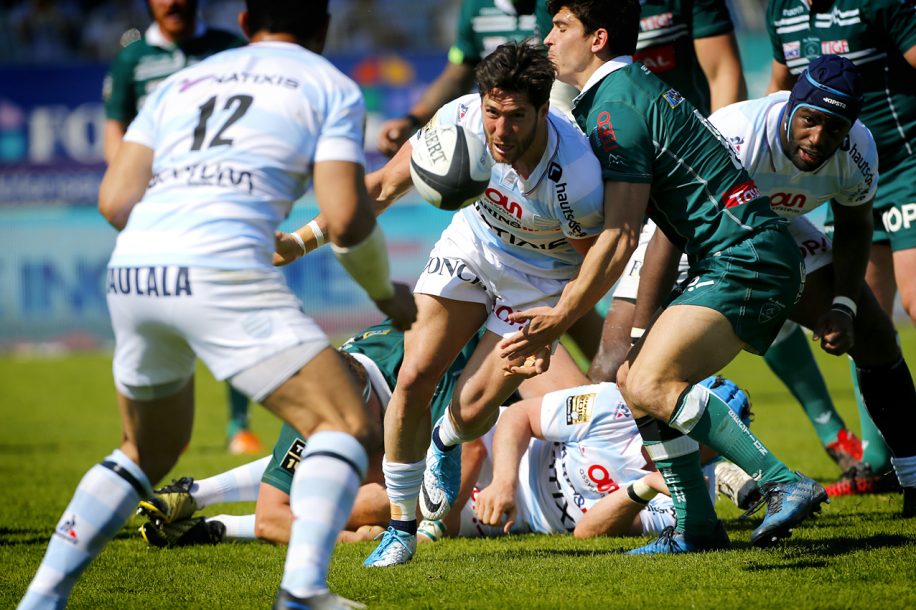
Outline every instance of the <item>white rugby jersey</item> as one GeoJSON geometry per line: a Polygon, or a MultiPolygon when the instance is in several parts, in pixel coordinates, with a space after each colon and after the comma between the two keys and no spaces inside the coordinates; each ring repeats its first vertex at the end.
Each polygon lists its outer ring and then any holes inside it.
{"type": "Polygon", "coordinates": [[[872,201],[877,188],[878,178],[877,150],[872,135],[861,121],[856,121],[843,144],[821,167],[812,172],[803,172],[796,167],[782,149],[779,137],[779,126],[790,92],[782,91],[763,98],[732,104],[713,113],[708,119],[726,138],[736,151],[740,160],[762,192],[770,197],[773,210],[784,217],[794,218],[832,199],[845,206],[856,206],[872,201]]]}
{"type": "Polygon", "coordinates": [[[541,423],[544,440],[534,439],[520,465],[518,496],[519,522],[527,522],[531,531],[545,533],[571,532],[587,510],[608,494],[647,474],[645,457],[642,452],[642,442],[631,413],[615,384],[602,383],[548,393],[542,400],[541,423]]]}
{"type": "Polygon", "coordinates": [[[362,137],[365,110],[360,88],[324,58],[293,43],[261,42],[220,53],[171,76],[157,87],[127,131],[125,139],[154,149],[153,177],[142,200],[134,208],[112,254],[110,266],[173,264],[228,269],[270,268],[276,227],[289,213],[293,201],[302,196],[309,186],[313,162],[346,161],[364,164],[362,137]]]}
{"type": "MultiPolygon", "coordinates": [[[[569,243],[567,239],[580,239],[597,235],[603,229],[603,182],[598,161],[584,136],[561,114],[551,111],[548,117],[548,141],[544,155],[528,179],[521,178],[509,164],[494,163],[488,188],[474,204],[457,213],[463,214],[477,237],[492,249],[507,265],[526,273],[554,279],[570,279],[581,263],[582,257],[569,243]]],[[[485,142],[480,95],[470,94],[461,97],[440,108],[433,120],[443,124],[458,124],[485,142]]],[[[421,135],[418,131],[412,143],[416,144],[421,135]]]]}

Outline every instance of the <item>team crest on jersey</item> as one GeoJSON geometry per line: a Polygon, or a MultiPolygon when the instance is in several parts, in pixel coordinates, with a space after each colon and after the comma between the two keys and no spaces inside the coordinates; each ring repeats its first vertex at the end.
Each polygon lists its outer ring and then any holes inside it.
{"type": "Polygon", "coordinates": [[[813,37],[806,37],[801,42],[801,52],[803,57],[810,58],[815,58],[821,55],[821,42],[819,38],[813,37]]]}
{"type": "Polygon", "coordinates": [[[466,104],[462,103],[459,103],[458,108],[458,110],[457,119],[460,120],[464,118],[469,108],[466,104]]]}
{"type": "Polygon", "coordinates": [[[566,402],[566,421],[567,425],[575,425],[589,422],[592,417],[592,409],[597,396],[594,392],[589,394],[581,394],[567,397],[566,402]]]}
{"type": "Polygon", "coordinates": [[[678,92],[674,89],[670,89],[664,93],[664,98],[672,108],[679,106],[684,100],[683,96],[678,92]]]}
{"type": "Polygon", "coordinates": [[[632,417],[632,414],[625,402],[621,401],[617,403],[617,404],[614,416],[615,419],[628,418],[632,417]]]}
{"type": "Polygon", "coordinates": [[[281,463],[281,468],[292,476],[295,472],[301,460],[302,453],[305,447],[305,441],[297,437],[290,446],[286,453],[281,463]]]}
{"type": "Polygon", "coordinates": [[[782,44],[784,57],[786,60],[797,59],[801,58],[801,47],[800,42],[796,41],[788,42],[782,44]]]}

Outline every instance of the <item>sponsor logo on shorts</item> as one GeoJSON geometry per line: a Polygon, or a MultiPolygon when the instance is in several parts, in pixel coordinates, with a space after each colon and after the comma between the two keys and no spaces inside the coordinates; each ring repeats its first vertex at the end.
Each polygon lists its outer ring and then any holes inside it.
{"type": "Polygon", "coordinates": [[[882,223],[886,231],[893,233],[902,230],[907,230],[916,225],[916,203],[903,204],[898,208],[892,208],[882,213],[882,223]]]}
{"type": "Polygon", "coordinates": [[[353,344],[358,341],[367,339],[376,336],[384,336],[391,333],[393,329],[387,328],[389,329],[378,329],[370,330],[348,339],[341,347],[341,349],[353,344]]]}
{"type": "Polygon", "coordinates": [[[667,72],[673,70],[677,67],[676,57],[674,45],[665,45],[660,47],[650,48],[638,51],[634,55],[634,60],[641,62],[649,68],[653,73],[658,74],[667,72]]]}
{"type": "Polygon", "coordinates": [[[777,318],[785,308],[785,307],[782,303],[771,298],[761,307],[758,317],[758,322],[765,323],[777,318]]]}
{"type": "Polygon", "coordinates": [[[711,286],[715,284],[715,280],[710,280],[700,281],[700,276],[693,278],[687,285],[684,292],[692,292],[698,289],[705,288],[703,287],[711,286]]]}
{"type": "Polygon", "coordinates": [[[842,40],[826,41],[821,41],[821,51],[822,55],[848,53],[849,51],[849,45],[847,40],[843,39],[842,40]]]}
{"type": "Polygon", "coordinates": [[[566,421],[567,425],[576,425],[589,422],[592,418],[592,410],[596,397],[595,393],[581,394],[570,396],[566,398],[566,421]]]}
{"type": "Polygon", "coordinates": [[[782,44],[784,57],[786,60],[795,59],[799,59],[801,56],[801,51],[800,42],[796,41],[788,42],[782,44]]]}
{"type": "Polygon", "coordinates": [[[760,192],[756,184],[753,180],[749,180],[740,184],[725,192],[722,197],[722,202],[726,208],[730,208],[745,204],[761,196],[760,192]]]}
{"type": "Polygon", "coordinates": [[[683,96],[678,92],[674,89],[670,89],[664,93],[664,98],[672,108],[679,106],[684,100],[683,96]]]}
{"type": "Polygon", "coordinates": [[[799,243],[800,252],[803,258],[811,257],[817,254],[831,251],[830,250],[830,243],[825,235],[821,235],[819,239],[806,239],[799,243]]]}
{"type": "Polygon", "coordinates": [[[153,297],[178,297],[184,295],[192,295],[188,267],[160,266],[149,266],[147,267],[112,267],[107,269],[107,294],[131,295],[153,297]]]}
{"type": "Polygon", "coordinates": [[[493,313],[498,319],[512,327],[520,329],[524,328],[525,324],[524,322],[518,323],[512,322],[508,317],[516,311],[513,308],[506,305],[496,305],[493,309],[493,313]]]}
{"type": "Polygon", "coordinates": [[[305,440],[298,438],[296,438],[289,447],[280,465],[282,469],[291,475],[294,474],[301,460],[301,457],[305,447],[305,440]]]}
{"type": "Polygon", "coordinates": [[[472,285],[476,285],[481,283],[479,277],[469,269],[461,259],[442,257],[430,257],[424,269],[424,273],[432,275],[445,275],[459,279],[472,285]]]}
{"type": "Polygon", "coordinates": [[[55,529],[54,534],[75,545],[79,543],[79,537],[76,531],[76,525],[77,523],[75,514],[71,514],[63,518],[55,529]]]}

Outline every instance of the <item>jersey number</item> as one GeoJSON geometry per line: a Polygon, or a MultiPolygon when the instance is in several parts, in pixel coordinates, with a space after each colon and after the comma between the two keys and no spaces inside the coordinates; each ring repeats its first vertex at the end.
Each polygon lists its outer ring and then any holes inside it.
{"type": "MultiPolygon", "coordinates": [[[[208,147],[231,145],[233,141],[231,138],[223,138],[222,135],[226,129],[239,120],[249,109],[253,101],[253,97],[249,95],[236,95],[229,98],[224,107],[226,111],[236,103],[234,112],[219,129],[210,141],[208,147]]],[[[217,99],[215,95],[199,107],[200,111],[199,121],[193,132],[194,139],[190,150],[195,151],[202,149],[206,138],[207,122],[215,110],[217,99]]]]}

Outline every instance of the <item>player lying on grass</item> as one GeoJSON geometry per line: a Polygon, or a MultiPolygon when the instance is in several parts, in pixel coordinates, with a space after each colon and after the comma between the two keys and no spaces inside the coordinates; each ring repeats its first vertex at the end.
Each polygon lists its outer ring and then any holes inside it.
{"type": "MultiPolygon", "coordinates": [[[[503,409],[496,427],[462,454],[462,486],[454,510],[442,521],[424,521],[419,530],[431,541],[448,534],[465,537],[496,536],[505,533],[572,533],[578,537],[642,535],[673,529],[675,517],[670,499],[663,481],[642,450],[635,422],[614,383],[580,386],[521,401],[503,409]]],[[[260,539],[281,544],[287,541],[290,520],[288,487],[305,442],[291,430],[283,431],[272,456],[198,482],[188,478],[180,479],[140,506],[152,519],[141,527],[141,535],[153,546],[180,546],[221,542],[225,539],[260,539]],[[223,502],[258,500],[256,515],[189,518],[195,510],[223,502]]],[[[346,529],[337,540],[346,542],[366,540],[381,532],[388,517],[385,490],[373,481],[362,486],[346,529]]],[[[730,381],[711,377],[706,383],[748,424],[751,408],[745,394],[730,381]]],[[[711,465],[707,470],[711,490],[716,486],[711,465]]]]}

